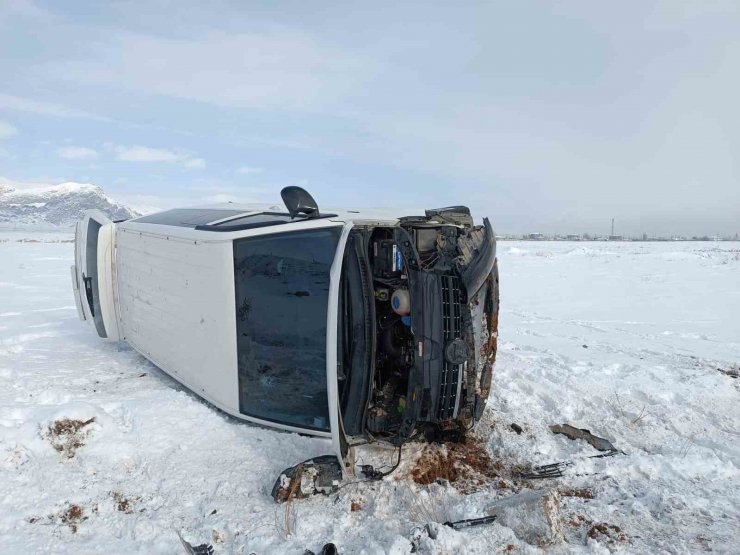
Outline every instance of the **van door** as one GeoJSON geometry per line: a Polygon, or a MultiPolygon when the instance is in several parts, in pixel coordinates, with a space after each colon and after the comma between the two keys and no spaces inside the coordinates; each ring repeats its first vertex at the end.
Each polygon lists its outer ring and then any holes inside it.
{"type": "Polygon", "coordinates": [[[88,210],[77,224],[75,236],[75,264],[72,268],[73,289],[80,319],[90,322],[95,328],[99,336],[103,338],[118,339],[118,329],[113,285],[114,271],[114,225],[100,210],[88,210]]]}

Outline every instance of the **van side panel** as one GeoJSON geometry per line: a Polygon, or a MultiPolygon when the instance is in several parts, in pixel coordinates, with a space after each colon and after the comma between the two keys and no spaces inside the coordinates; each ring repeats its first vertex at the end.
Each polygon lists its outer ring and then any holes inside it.
{"type": "Polygon", "coordinates": [[[145,233],[119,228],[116,235],[117,245],[116,259],[121,337],[157,365],[200,395],[229,412],[238,413],[239,406],[238,397],[232,241],[205,242],[145,233]]]}

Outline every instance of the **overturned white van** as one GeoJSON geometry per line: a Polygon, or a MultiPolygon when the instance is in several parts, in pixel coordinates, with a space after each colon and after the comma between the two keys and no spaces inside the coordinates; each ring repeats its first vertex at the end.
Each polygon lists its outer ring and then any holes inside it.
{"type": "Polygon", "coordinates": [[[80,319],[90,322],[101,338],[126,342],[174,378],[231,416],[266,426],[330,438],[345,473],[353,473],[351,446],[372,439],[399,445],[418,432],[440,439],[462,435],[479,419],[489,393],[496,348],[498,313],[498,276],[494,233],[487,219],[475,226],[467,208],[461,206],[427,211],[424,215],[381,220],[354,210],[322,214],[309,194],[296,186],[281,191],[287,210],[254,211],[233,204],[170,210],[121,222],[111,222],[99,211],[89,211],[77,225],[72,281],[80,319]]]}

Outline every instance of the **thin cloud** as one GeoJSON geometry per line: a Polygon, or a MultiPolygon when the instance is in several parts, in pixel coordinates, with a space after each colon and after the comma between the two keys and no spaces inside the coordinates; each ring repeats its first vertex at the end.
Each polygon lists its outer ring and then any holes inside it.
{"type": "Polygon", "coordinates": [[[240,166],[236,171],[236,173],[243,174],[257,174],[262,172],[263,170],[260,168],[248,166],[240,166]]]}
{"type": "Polygon", "coordinates": [[[106,118],[58,104],[5,94],[0,94],[0,109],[10,110],[42,115],[46,115],[64,118],[84,118],[105,121],[110,121],[106,118]]]}
{"type": "MultiPolygon", "coordinates": [[[[367,184],[371,182],[387,203],[396,205],[424,197],[426,206],[472,202],[505,230],[584,231],[615,218],[626,227],[635,213],[644,220],[673,217],[677,231],[690,231],[698,214],[713,232],[737,231],[739,126],[737,122],[738,3],[670,2],[647,3],[627,13],[612,6],[582,6],[578,16],[556,3],[540,11],[475,1],[461,11],[442,7],[395,6],[392,17],[384,10],[342,12],[340,25],[332,25],[314,8],[298,6],[288,14],[268,8],[256,11],[230,2],[213,11],[187,0],[177,15],[177,33],[172,33],[172,13],[155,2],[144,31],[132,10],[106,7],[94,21],[76,18],[64,7],[53,8],[61,17],[47,25],[34,24],[34,41],[45,48],[30,52],[22,34],[9,43],[29,55],[6,60],[13,82],[1,90],[103,112],[117,118],[104,132],[115,145],[147,144],[167,147],[165,159],[143,164],[144,152],[122,152],[132,184],[146,179],[154,192],[177,194],[210,171],[196,169],[217,158],[236,183],[252,183],[269,173],[288,184],[308,174],[315,195],[326,195],[342,204],[367,205],[367,184]],[[90,46],[82,52],[72,45],[82,35],[90,46]],[[249,163],[271,169],[253,176],[249,163]],[[185,144],[192,152],[170,147],[185,144]]],[[[68,108],[0,94],[0,107],[68,117],[68,108]]],[[[62,145],[71,127],[34,119],[40,136],[54,138],[52,149],[62,145]]],[[[89,144],[102,130],[94,125],[75,127],[70,144],[89,144]]],[[[31,148],[14,140],[13,153],[30,160],[31,148]]],[[[120,155],[106,146],[99,158],[109,161],[120,155]]],[[[0,111],[26,134],[26,122],[0,111]]],[[[28,24],[15,18],[7,28],[28,24]]],[[[644,230],[640,222],[624,232],[644,230]]],[[[1,160],[6,168],[17,165],[9,159],[1,160]]],[[[23,160],[14,171],[28,171],[23,160]]]]}
{"type": "Polygon", "coordinates": [[[17,134],[17,129],[12,125],[4,121],[0,121],[0,139],[8,138],[17,134]]]}
{"type": "Polygon", "coordinates": [[[58,149],[57,153],[60,158],[72,160],[93,160],[98,158],[98,154],[96,150],[90,148],[70,146],[71,147],[63,147],[58,149]]]}
{"type": "Polygon", "coordinates": [[[205,159],[201,158],[191,158],[184,161],[183,164],[186,168],[197,169],[202,169],[206,167],[205,159]]]}
{"type": "Polygon", "coordinates": [[[318,107],[335,107],[338,100],[361,92],[379,71],[379,64],[356,53],[336,48],[317,37],[297,30],[274,30],[270,32],[234,33],[219,31],[209,31],[190,38],[170,38],[126,32],[117,32],[98,45],[88,58],[41,64],[34,69],[38,74],[69,82],[121,87],[145,93],[199,101],[217,105],[243,108],[314,109],[318,107]]]}
{"type": "Polygon", "coordinates": [[[116,160],[129,162],[142,163],[172,163],[179,164],[190,169],[202,169],[206,167],[206,163],[204,159],[182,151],[158,148],[152,148],[140,145],[128,146],[119,146],[112,147],[116,160]]]}

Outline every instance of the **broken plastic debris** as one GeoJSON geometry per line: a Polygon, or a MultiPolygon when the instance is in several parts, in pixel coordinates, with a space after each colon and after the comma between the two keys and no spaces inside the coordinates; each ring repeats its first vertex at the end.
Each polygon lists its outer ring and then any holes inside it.
{"type": "Polygon", "coordinates": [[[487,511],[491,517],[496,517],[497,522],[511,529],[518,538],[531,544],[541,546],[556,543],[563,539],[560,517],[560,498],[558,492],[553,490],[537,490],[523,493],[499,500],[490,506],[487,511]]]}
{"type": "Polygon", "coordinates": [[[214,551],[212,545],[203,543],[197,546],[193,546],[183,538],[179,532],[176,532],[185,550],[188,555],[213,555],[214,551]]]}
{"type": "Polygon", "coordinates": [[[586,441],[599,451],[617,451],[613,444],[607,440],[594,435],[587,429],[580,429],[567,424],[557,425],[558,424],[549,426],[551,431],[556,434],[561,434],[573,440],[582,439],[586,441]]]}
{"type": "MultiPolygon", "coordinates": [[[[521,477],[525,479],[539,479],[563,477],[565,470],[569,467],[574,466],[575,462],[573,461],[563,461],[534,467],[530,472],[521,473],[521,477]]],[[[587,458],[590,459],[610,457],[619,454],[624,454],[622,451],[615,450],[611,451],[608,451],[599,455],[595,455],[587,458]]]]}
{"type": "Polygon", "coordinates": [[[272,496],[276,502],[280,503],[292,498],[302,498],[321,493],[327,495],[338,490],[342,477],[342,469],[337,457],[333,455],[323,455],[300,463],[283,471],[274,484],[272,491],[272,496]]]}

